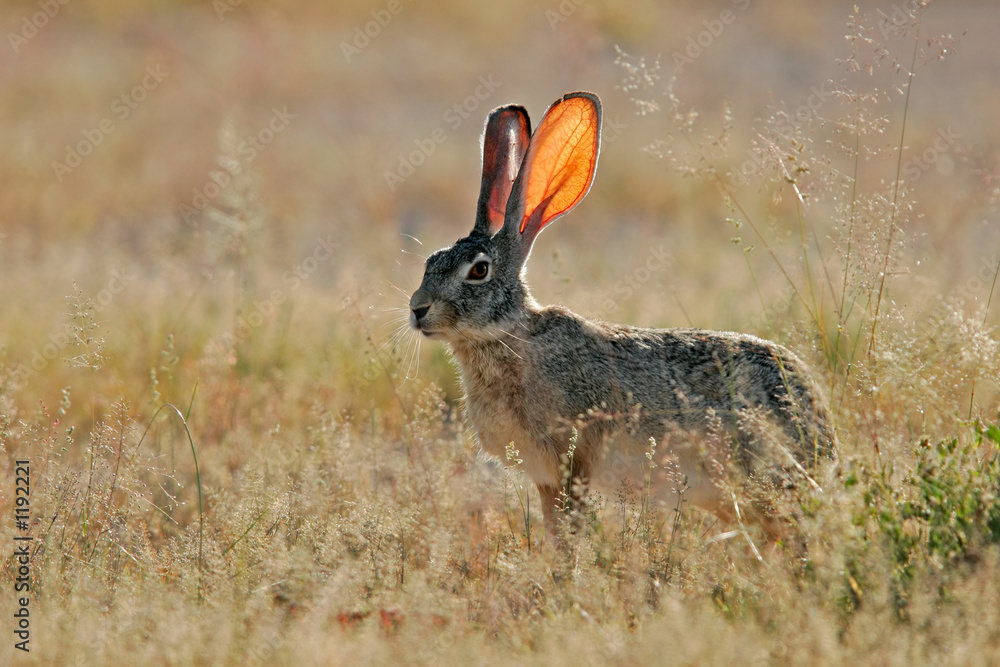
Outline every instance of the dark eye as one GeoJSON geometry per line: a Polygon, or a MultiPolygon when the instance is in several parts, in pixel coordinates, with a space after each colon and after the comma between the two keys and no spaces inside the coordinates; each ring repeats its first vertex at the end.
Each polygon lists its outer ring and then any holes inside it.
{"type": "Polygon", "coordinates": [[[478,280],[476,281],[484,280],[489,275],[489,261],[481,260],[474,263],[470,268],[467,275],[467,280],[478,280]]]}

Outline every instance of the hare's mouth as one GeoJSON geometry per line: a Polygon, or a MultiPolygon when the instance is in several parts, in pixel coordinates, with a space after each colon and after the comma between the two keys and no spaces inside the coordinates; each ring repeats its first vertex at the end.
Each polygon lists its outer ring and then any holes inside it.
{"type": "Polygon", "coordinates": [[[442,332],[437,330],[429,329],[423,323],[418,320],[416,321],[411,318],[411,327],[427,338],[441,337],[442,332]]]}
{"type": "Polygon", "coordinates": [[[444,336],[443,331],[437,331],[429,330],[422,328],[418,327],[418,331],[424,336],[431,339],[438,338],[443,338],[444,336]]]}
{"type": "Polygon", "coordinates": [[[431,305],[419,305],[416,307],[411,307],[409,318],[409,323],[411,328],[419,332],[428,338],[437,339],[446,338],[446,332],[449,327],[447,320],[442,318],[438,315],[430,313],[431,305]]]}

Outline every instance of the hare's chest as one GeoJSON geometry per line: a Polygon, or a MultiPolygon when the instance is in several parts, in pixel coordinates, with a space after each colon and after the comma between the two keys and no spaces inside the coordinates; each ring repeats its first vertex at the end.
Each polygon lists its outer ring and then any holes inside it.
{"type": "Polygon", "coordinates": [[[501,460],[505,460],[508,446],[512,442],[515,449],[521,449],[520,444],[529,439],[531,435],[519,406],[512,405],[506,397],[495,396],[491,399],[470,391],[466,397],[465,411],[467,419],[476,432],[480,444],[484,452],[501,460]]]}
{"type": "Polygon", "coordinates": [[[559,458],[543,444],[545,437],[544,417],[539,414],[532,414],[525,403],[514,398],[496,395],[489,397],[471,392],[466,397],[465,411],[467,419],[475,431],[482,451],[506,465],[514,465],[513,461],[508,462],[508,447],[512,456],[521,461],[524,471],[536,484],[556,484],[559,479],[559,458]]]}

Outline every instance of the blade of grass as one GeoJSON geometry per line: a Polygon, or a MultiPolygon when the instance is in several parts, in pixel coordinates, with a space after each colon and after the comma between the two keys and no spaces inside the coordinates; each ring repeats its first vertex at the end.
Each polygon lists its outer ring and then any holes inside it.
{"type": "Polygon", "coordinates": [[[195,470],[198,495],[199,521],[198,568],[200,572],[202,568],[203,550],[204,516],[203,492],[196,449],[187,421],[183,413],[173,404],[164,404],[157,409],[136,445],[133,449],[132,456],[137,452],[156,419],[163,410],[170,409],[178,416],[185,431],[191,449],[195,470]]]}
{"type": "Polygon", "coordinates": [[[267,514],[268,510],[266,508],[254,519],[242,534],[220,554],[224,556],[246,537],[258,522],[267,514]]]}
{"type": "MultiPolygon", "coordinates": [[[[984,312],[982,325],[985,327],[997,282],[1000,275],[1000,262],[998,262],[984,312]]],[[[976,383],[975,375],[972,380],[968,418],[971,421],[974,406],[976,383]]],[[[978,366],[976,370],[978,371],[978,366]]]]}
{"type": "Polygon", "coordinates": [[[189,420],[193,405],[196,393],[199,385],[198,381],[196,381],[192,393],[191,398],[189,402],[188,408],[184,416],[185,421],[189,420]]]}
{"type": "Polygon", "coordinates": [[[918,6],[915,27],[914,44],[910,67],[908,72],[897,158],[897,165],[893,189],[893,197],[890,215],[890,223],[886,249],[880,276],[880,282],[872,322],[868,352],[869,358],[874,354],[875,348],[876,333],[892,249],[892,245],[898,221],[898,198],[901,180],[902,165],[908,114],[917,56],[919,52],[921,19],[921,8],[918,6]]]}

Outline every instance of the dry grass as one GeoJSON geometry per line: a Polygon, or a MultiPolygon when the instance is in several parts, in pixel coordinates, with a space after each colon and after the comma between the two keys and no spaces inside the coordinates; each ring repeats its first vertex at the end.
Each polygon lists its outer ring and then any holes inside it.
{"type": "MultiPolygon", "coordinates": [[[[0,322],[0,485],[3,664],[346,664],[350,663],[685,664],[989,664],[1000,651],[1000,404],[998,160],[997,13],[988,3],[952,2],[910,12],[912,2],[852,15],[851,4],[731,3],[677,7],[587,1],[560,5],[408,4],[348,61],[340,45],[388,4],[341,3],[277,8],[246,2],[219,17],[211,4],[68,3],[0,67],[0,180],[0,322]],[[676,512],[650,513],[639,488],[599,502],[588,526],[559,551],[538,542],[537,496],[515,468],[478,459],[460,415],[454,371],[443,348],[395,334],[426,254],[467,232],[477,192],[477,138],[488,108],[523,101],[536,118],[558,93],[594,89],[605,103],[605,143],[596,185],[583,206],[539,239],[530,269],[536,295],[590,315],[654,326],[690,325],[750,331],[787,343],[812,363],[826,390],[841,441],[841,464],[825,473],[824,492],[793,498],[808,556],[750,533],[764,557],[679,499],[676,512]],[[31,459],[31,653],[14,649],[15,579],[15,460],[31,459]],[[446,138],[393,190],[384,179],[439,126],[446,138]],[[114,127],[68,174],[52,167],[106,118],[114,127]],[[168,73],[125,113],[114,101],[144,82],[151,66],[168,73]],[[475,93],[481,77],[501,84],[463,118],[445,112],[475,93]],[[673,75],[690,38],[708,45],[673,75]],[[224,171],[227,184],[203,206],[198,199],[224,171]],[[670,258],[665,268],[643,271],[652,251],[670,258]],[[271,124],[258,151],[240,143],[271,124]]],[[[2,24],[16,33],[28,8],[4,7],[2,24]]]]}

